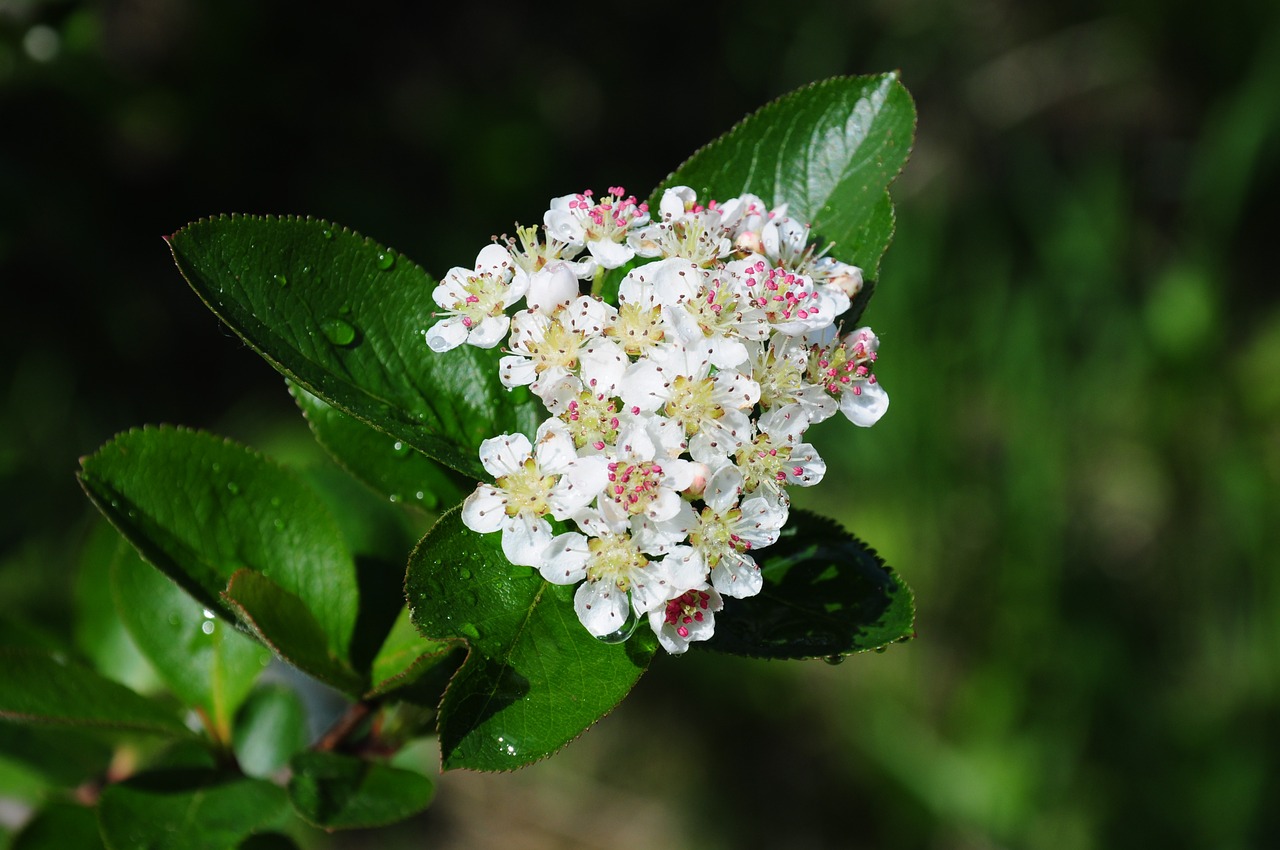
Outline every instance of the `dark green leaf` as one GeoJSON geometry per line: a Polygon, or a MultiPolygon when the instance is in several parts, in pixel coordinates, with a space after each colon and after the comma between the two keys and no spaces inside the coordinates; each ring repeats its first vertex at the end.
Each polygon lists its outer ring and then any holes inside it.
{"type": "Polygon", "coordinates": [[[740,655],[777,659],[833,658],[880,647],[913,636],[914,604],[911,591],[874,551],[830,520],[798,509],[792,513],[779,542],[754,554],[764,576],[764,586],[759,595],[745,599],[726,599],[724,611],[716,617],[716,630],[708,648],[740,655]]]}
{"type": "Polygon", "coordinates": [[[750,191],[772,206],[788,203],[789,216],[812,225],[816,234],[836,244],[832,255],[860,267],[873,279],[893,233],[893,214],[886,188],[904,165],[912,145],[915,123],[914,104],[895,74],[834,78],[808,86],[770,103],[694,154],[656,190],[650,203],[655,208],[664,187],[686,184],[697,191],[700,199],[727,199],[750,191]]]}
{"type": "Polygon", "coordinates": [[[512,566],[501,553],[499,535],[479,535],[465,528],[456,509],[446,514],[419,545],[410,559],[407,590],[415,624],[424,635],[435,638],[465,637],[471,647],[468,657],[448,688],[440,708],[440,742],[444,767],[489,770],[510,769],[531,763],[558,750],[608,712],[631,690],[651,658],[657,643],[650,631],[642,630],[624,644],[605,644],[592,637],[581,625],[572,607],[573,588],[548,584],[532,570],[512,566]]]}
{"type": "Polygon", "coordinates": [[[64,787],[73,787],[91,777],[105,772],[113,752],[112,748],[90,733],[66,728],[36,728],[8,723],[0,723],[0,756],[22,764],[53,784],[64,787]]]}
{"type": "Polygon", "coordinates": [[[120,616],[135,641],[174,694],[189,705],[200,708],[213,736],[224,742],[230,739],[232,717],[271,657],[267,649],[225,621],[219,620],[173,581],[137,557],[122,539],[120,544],[134,556],[117,559],[113,567],[112,588],[120,616]]]}
{"type": "MultiPolygon", "coordinates": [[[[481,441],[498,433],[521,431],[531,435],[543,413],[540,403],[527,393],[511,394],[498,382],[498,351],[462,346],[446,354],[432,354],[423,335],[432,322],[434,280],[412,261],[349,230],[321,221],[288,217],[224,216],[195,222],[168,238],[179,269],[206,304],[278,370],[327,402],[470,477],[486,477],[475,453],[481,441]]],[[[471,267],[474,255],[458,258],[458,266],[471,267]]]]}
{"type": "Polygon", "coordinates": [[[307,752],[295,756],[291,763],[293,774],[288,786],[289,796],[296,811],[308,822],[326,829],[366,828],[390,824],[412,816],[428,806],[434,793],[434,783],[427,777],[419,773],[353,757],[325,752],[307,752]]]}
{"type": "Polygon", "coordinates": [[[233,573],[245,567],[262,573],[304,603],[322,630],[325,644],[336,657],[345,658],[357,615],[359,599],[352,557],[328,509],[316,494],[294,474],[241,445],[207,434],[169,427],[135,429],[118,436],[93,455],[82,460],[81,481],[92,500],[142,553],[210,610],[224,610],[220,595],[233,573]]]}
{"type": "Polygon", "coordinates": [[[99,821],[102,835],[109,850],[229,850],[251,833],[279,828],[288,814],[287,796],[282,788],[265,781],[198,770],[163,770],[139,775],[123,783],[110,785],[103,791],[99,806],[99,821]]]}
{"type": "Polygon", "coordinates": [[[290,389],[317,439],[344,468],[391,501],[430,511],[446,508],[460,502],[473,485],[462,486],[459,476],[410,446],[340,411],[292,382],[290,389]]]}
{"type": "Polygon", "coordinates": [[[408,608],[403,608],[379,652],[373,661],[371,676],[373,688],[365,697],[372,698],[396,691],[411,685],[425,673],[444,662],[455,644],[425,638],[413,627],[408,608]]]}
{"type": "Polygon", "coordinates": [[[10,850],[99,850],[104,846],[100,836],[98,822],[93,809],[76,804],[55,802],[47,805],[26,825],[9,846],[10,850]]]}
{"type": "Polygon", "coordinates": [[[251,836],[238,845],[237,850],[298,850],[298,845],[286,834],[272,832],[251,836]]]}
{"type": "Polygon", "coordinates": [[[285,765],[292,756],[303,749],[308,743],[307,719],[305,709],[298,695],[293,689],[281,684],[270,684],[256,689],[245,703],[235,721],[233,747],[237,762],[243,771],[250,776],[261,778],[269,777],[285,765]]]}
{"type": "Polygon", "coordinates": [[[175,715],[161,705],[60,656],[36,650],[0,649],[0,718],[30,723],[127,729],[173,736],[187,736],[191,734],[175,715]]]}
{"type": "Polygon", "coordinates": [[[359,694],[363,689],[362,679],[347,663],[327,648],[324,629],[301,598],[279,586],[262,573],[244,569],[233,575],[223,595],[226,604],[246,626],[283,659],[323,682],[350,694],[359,694]]]}

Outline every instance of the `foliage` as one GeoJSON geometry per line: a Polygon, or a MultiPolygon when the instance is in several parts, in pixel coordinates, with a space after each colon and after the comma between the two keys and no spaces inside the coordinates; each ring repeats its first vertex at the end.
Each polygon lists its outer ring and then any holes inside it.
{"type": "MultiPolygon", "coordinates": [[[[507,391],[497,380],[497,352],[465,347],[434,356],[422,344],[434,280],[404,255],[338,225],[305,217],[220,216],[195,222],[168,237],[179,270],[210,309],[282,374],[319,442],[366,489],[355,495],[348,479],[295,470],[243,445],[202,431],[164,426],[125,431],[81,462],[80,481],[89,498],[129,544],[99,544],[92,554],[120,627],[117,637],[154,676],[127,672],[131,684],[160,691],[148,696],[17,630],[0,653],[0,718],[34,727],[77,726],[107,736],[93,766],[57,771],[57,749],[6,748],[67,788],[80,784],[88,767],[104,846],[215,847],[268,845],[297,819],[327,829],[381,826],[427,807],[435,788],[429,776],[386,760],[408,742],[438,732],[444,769],[510,770],[554,754],[618,704],[649,666],[656,644],[647,630],[618,644],[598,641],[578,627],[570,591],[508,561],[494,538],[467,530],[452,505],[486,472],[476,458],[482,439],[501,433],[534,433],[539,412],[526,390],[507,391]],[[347,711],[317,740],[299,733],[304,711],[292,689],[259,679],[269,655],[344,695],[347,711]],[[108,769],[111,751],[129,750],[133,769],[123,776],[108,769]]],[[[914,129],[914,107],[895,75],[829,79],[770,104],[677,168],[665,185],[690,184],[712,197],[751,192],[792,206],[830,242],[873,274],[894,230],[887,187],[906,159],[914,129]]],[[[911,637],[914,602],[905,584],[866,546],[831,521],[801,513],[789,538],[757,553],[766,591],[739,606],[739,625],[711,645],[728,654],[778,658],[837,658],[911,637]]],[[[83,831],[82,818],[58,826],[38,817],[23,840],[40,847],[42,830],[83,831]]]]}

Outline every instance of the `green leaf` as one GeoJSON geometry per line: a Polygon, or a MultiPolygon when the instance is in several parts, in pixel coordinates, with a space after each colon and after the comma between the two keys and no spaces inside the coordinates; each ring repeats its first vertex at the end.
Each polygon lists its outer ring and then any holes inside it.
{"type": "Polygon", "coordinates": [[[572,606],[573,588],[549,584],[530,569],[512,566],[501,553],[499,535],[480,535],[465,528],[456,509],[444,515],[411,555],[406,586],[415,625],[424,635],[435,638],[465,637],[470,647],[467,659],[451,682],[440,707],[439,728],[442,759],[445,769],[505,770],[529,764],[560,749],[619,703],[645,670],[657,644],[651,632],[643,629],[624,644],[607,644],[594,639],[581,625],[572,606]]]}
{"type": "Polygon", "coordinates": [[[80,652],[103,675],[141,693],[156,692],[162,685],[154,668],[142,653],[121,620],[114,601],[111,587],[113,566],[119,561],[130,560],[145,565],[135,549],[105,519],[98,517],[86,539],[79,558],[79,570],[75,580],[75,643],[80,652]]]}
{"type": "Polygon", "coordinates": [[[381,826],[400,821],[421,811],[429,805],[434,793],[434,782],[420,773],[354,757],[325,752],[307,752],[295,756],[291,764],[293,773],[288,786],[289,797],[298,814],[313,825],[327,829],[367,828],[381,826]]]}
{"type": "Polygon", "coordinates": [[[458,504],[473,485],[463,485],[459,476],[402,441],[397,440],[326,403],[300,386],[290,383],[290,389],[318,441],[346,470],[392,502],[432,511],[458,504]]]}
{"type": "Polygon", "coordinates": [[[21,830],[9,846],[9,850],[98,850],[104,847],[94,810],[82,805],[55,802],[47,805],[21,830]]]}
{"type": "Polygon", "coordinates": [[[42,724],[113,728],[184,737],[192,735],[174,714],[160,705],[62,656],[36,650],[0,649],[0,718],[42,724]]]}
{"type": "MultiPolygon", "coordinates": [[[[481,441],[498,433],[533,433],[544,412],[539,402],[527,393],[510,394],[497,379],[499,351],[463,346],[445,354],[434,354],[425,346],[424,331],[432,324],[434,280],[411,260],[346,229],[322,221],[289,217],[223,216],[192,223],[167,239],[180,271],[211,310],[284,375],[334,406],[455,469],[477,479],[487,477],[475,454],[481,441]]],[[[473,258],[465,257],[458,264],[469,267],[473,258]]]]}
{"type": "Polygon", "coordinates": [[[450,642],[434,640],[423,637],[413,625],[408,607],[402,609],[383,645],[373,661],[371,676],[373,687],[365,698],[373,698],[397,691],[411,685],[431,669],[445,662],[456,644],[450,642]]]}
{"type": "Polygon", "coordinates": [[[278,585],[265,575],[248,569],[234,573],[222,597],[240,620],[282,659],[321,681],[355,696],[364,690],[362,678],[346,662],[327,648],[324,629],[301,598],[278,585]]]}
{"type": "Polygon", "coordinates": [[[147,428],[122,433],[93,455],[83,459],[80,480],[93,502],[148,560],[180,584],[209,610],[224,611],[221,594],[232,574],[244,567],[260,572],[304,604],[322,630],[323,642],[336,657],[345,658],[360,603],[352,557],[329,511],[316,493],[294,474],[245,447],[209,434],[168,427],[147,428]]]}
{"type": "Polygon", "coordinates": [[[893,234],[894,218],[886,187],[898,175],[911,149],[915,125],[914,104],[895,73],[880,75],[835,78],[809,85],[767,105],[697,152],[661,184],[649,203],[656,209],[663,188],[685,184],[696,190],[701,200],[723,200],[749,192],[757,195],[773,208],[786,202],[789,216],[811,224],[819,237],[836,243],[832,256],[861,267],[869,278],[876,278],[879,262],[893,234]]]}
{"type": "Polygon", "coordinates": [[[135,556],[115,560],[112,573],[112,588],[119,614],[137,645],[175,695],[189,705],[201,709],[212,734],[221,742],[230,740],[232,718],[270,658],[270,652],[256,641],[220,620],[165,575],[135,556]]]}
{"type": "Polygon", "coordinates": [[[36,728],[3,722],[0,726],[0,756],[28,767],[52,784],[63,787],[73,787],[94,776],[105,772],[113,753],[112,748],[91,733],[65,728],[36,728]]]}
{"type": "Polygon", "coordinates": [[[200,770],[161,770],[138,775],[123,783],[109,785],[102,793],[99,806],[99,825],[108,850],[229,850],[251,833],[278,828],[288,815],[287,797],[282,788],[265,781],[200,770]]]}
{"type": "Polygon", "coordinates": [[[269,684],[255,690],[245,703],[235,721],[233,747],[237,763],[247,775],[260,778],[269,777],[288,763],[288,759],[308,744],[307,718],[305,709],[298,695],[293,689],[281,684],[269,684]]]}
{"type": "Polygon", "coordinates": [[[707,645],[712,649],[739,655],[775,659],[826,658],[833,661],[848,654],[878,648],[913,636],[914,604],[910,589],[871,549],[830,520],[802,510],[793,511],[778,543],[754,553],[765,582],[759,595],[744,599],[725,599],[724,611],[716,617],[716,632],[707,645]]]}

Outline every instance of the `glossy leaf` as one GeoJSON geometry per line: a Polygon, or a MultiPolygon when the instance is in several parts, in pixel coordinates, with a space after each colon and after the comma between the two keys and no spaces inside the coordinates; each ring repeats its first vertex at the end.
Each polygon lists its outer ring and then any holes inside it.
{"type": "Polygon", "coordinates": [[[247,775],[259,778],[269,777],[283,767],[294,754],[302,750],[308,743],[307,717],[305,709],[296,691],[282,684],[274,683],[257,688],[245,703],[235,721],[233,748],[237,763],[247,775]]]}
{"type": "Polygon", "coordinates": [[[406,586],[416,627],[431,638],[465,637],[470,648],[466,661],[452,680],[440,706],[439,729],[443,766],[487,770],[511,769],[536,761],[561,748],[610,710],[629,692],[648,664],[656,645],[652,633],[644,629],[623,644],[607,644],[594,639],[581,625],[572,606],[573,588],[549,584],[531,569],[512,566],[501,553],[499,535],[477,535],[463,526],[458,509],[444,515],[411,556],[406,586]]]}
{"type": "Polygon", "coordinates": [[[428,806],[434,794],[434,783],[428,777],[416,772],[354,757],[327,752],[306,752],[298,755],[291,761],[292,775],[288,787],[289,796],[295,810],[309,823],[327,829],[370,828],[397,822],[418,813],[428,806]]]}
{"type": "Polygon", "coordinates": [[[328,404],[296,384],[291,384],[290,389],[318,441],[350,473],[393,502],[430,511],[442,510],[460,502],[471,488],[460,485],[460,477],[403,441],[395,439],[328,404]]]}
{"type": "Polygon", "coordinates": [[[77,804],[55,802],[47,805],[32,818],[14,838],[8,850],[99,850],[104,847],[100,836],[98,822],[93,809],[77,804]]]}
{"type": "Polygon", "coordinates": [[[235,712],[270,659],[270,652],[255,640],[213,614],[162,573],[135,556],[116,559],[112,572],[112,590],[119,614],[136,643],[174,694],[188,705],[199,708],[215,737],[228,742],[235,712]]]}
{"type": "Polygon", "coordinates": [[[170,427],[146,428],[120,434],[96,453],[82,460],[80,476],[84,488],[99,508],[151,562],[184,587],[207,609],[225,611],[220,595],[233,573],[245,567],[260,572],[304,604],[322,631],[325,646],[337,657],[345,657],[357,616],[359,599],[352,557],[330,513],[318,496],[294,474],[247,448],[208,434],[170,427]]]}
{"type": "Polygon", "coordinates": [[[0,723],[0,757],[22,764],[54,786],[73,787],[96,775],[104,773],[112,757],[112,748],[93,733],[82,730],[64,728],[40,728],[10,723],[0,723]]]}
{"type": "Polygon", "coordinates": [[[913,636],[914,604],[911,591],[875,552],[832,521],[805,511],[793,511],[779,541],[755,554],[765,581],[759,595],[745,599],[726,599],[723,612],[716,617],[716,630],[707,647],[734,654],[774,659],[833,658],[880,647],[913,636]]]}
{"type": "Polygon", "coordinates": [[[101,676],[88,668],[57,655],[37,650],[0,649],[0,719],[44,724],[112,728],[183,737],[191,735],[175,714],[161,705],[101,676]]]}
{"type": "Polygon", "coordinates": [[[278,585],[265,575],[245,568],[233,575],[223,595],[226,604],[244,624],[280,657],[304,672],[342,691],[355,695],[363,691],[363,680],[346,662],[327,648],[324,629],[301,598],[278,585]]]}
{"type": "Polygon", "coordinates": [[[99,825],[108,850],[133,850],[146,847],[150,850],[228,850],[253,833],[278,828],[288,816],[288,802],[284,790],[269,782],[199,770],[160,770],[138,775],[124,782],[107,786],[102,793],[99,805],[99,825]]]}
{"type": "MultiPolygon", "coordinates": [[[[283,374],[327,402],[470,477],[486,477],[475,453],[481,441],[497,433],[521,431],[531,435],[542,415],[541,405],[527,393],[511,394],[497,380],[499,351],[462,346],[446,354],[434,354],[427,348],[423,333],[432,323],[434,280],[407,258],[353,232],[322,221],[290,217],[224,216],[192,223],[168,238],[181,273],[213,312],[283,374]]],[[[473,258],[460,256],[458,265],[470,267],[473,258]]]]}
{"type": "Polygon", "coordinates": [[[686,184],[697,191],[700,199],[725,199],[749,192],[762,198],[771,208],[786,203],[789,216],[812,225],[816,234],[836,244],[831,256],[863,268],[868,277],[875,278],[880,260],[892,237],[895,220],[886,188],[905,164],[913,139],[916,118],[911,98],[894,74],[828,79],[784,96],[753,113],[727,133],[698,151],[665,181],[650,201],[655,210],[663,187],[686,184]]]}

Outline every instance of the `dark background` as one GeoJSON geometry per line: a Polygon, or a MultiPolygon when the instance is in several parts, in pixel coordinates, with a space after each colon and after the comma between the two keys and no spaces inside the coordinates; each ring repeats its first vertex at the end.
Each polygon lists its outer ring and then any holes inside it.
{"type": "Polygon", "coordinates": [[[833,466],[827,482],[796,500],[836,517],[878,548],[917,591],[919,640],[839,665],[752,663],[701,653],[659,661],[621,708],[559,756],[511,776],[446,775],[427,815],[383,835],[348,835],[343,846],[466,847],[848,847],[947,848],[1262,847],[1280,843],[1280,567],[1280,311],[1274,259],[1280,156],[1280,12],[1273,2],[1086,2],[1067,9],[999,0],[615,7],[353,5],[343,16],[310,12],[310,5],[252,2],[0,0],[0,614],[69,632],[71,580],[89,509],[74,480],[77,459],[131,425],[162,422],[209,428],[273,451],[307,438],[278,375],[216,321],[178,276],[161,237],[195,218],[225,212],[308,214],[334,220],[401,250],[436,274],[471,261],[489,236],[537,221],[551,196],[621,183],[641,197],[695,149],[768,100],[822,76],[898,69],[920,112],[917,150],[894,191],[900,223],[867,318],[883,339],[878,372],[894,403],[873,430],[824,425],[815,441],[833,466]]]}

